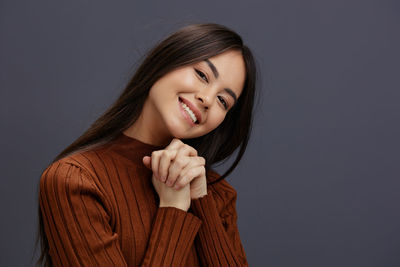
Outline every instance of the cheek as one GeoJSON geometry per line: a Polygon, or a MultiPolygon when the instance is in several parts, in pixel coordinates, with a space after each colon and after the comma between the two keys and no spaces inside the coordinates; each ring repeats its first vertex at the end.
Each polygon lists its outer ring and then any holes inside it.
{"type": "Polygon", "coordinates": [[[154,94],[158,94],[162,95],[164,94],[168,94],[172,92],[176,92],[187,89],[195,88],[196,82],[195,77],[186,69],[174,71],[164,76],[157,81],[155,83],[153,86],[155,90],[154,94]]]}
{"type": "Polygon", "coordinates": [[[186,89],[190,90],[196,87],[196,84],[193,78],[188,76],[181,76],[177,82],[176,83],[178,87],[182,89],[186,89]]]}
{"type": "Polygon", "coordinates": [[[190,70],[185,70],[187,69],[175,72],[170,81],[174,84],[174,86],[182,89],[184,88],[191,89],[189,88],[194,88],[195,85],[196,87],[196,82],[195,78],[196,78],[190,70]]]}
{"type": "Polygon", "coordinates": [[[180,85],[182,86],[189,85],[194,82],[192,80],[192,75],[190,75],[190,72],[186,69],[181,69],[172,72],[165,76],[164,82],[169,84],[170,85],[176,85],[174,86],[180,85]]]}

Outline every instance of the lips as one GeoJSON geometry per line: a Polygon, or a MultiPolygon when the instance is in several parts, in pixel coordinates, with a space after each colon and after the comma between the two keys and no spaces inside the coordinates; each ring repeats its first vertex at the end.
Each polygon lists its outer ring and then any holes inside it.
{"type": "Polygon", "coordinates": [[[183,102],[184,103],[192,110],[195,115],[197,119],[197,122],[195,123],[201,123],[202,119],[201,117],[201,113],[191,102],[184,98],[180,97],[179,96],[179,101],[183,102]]]}

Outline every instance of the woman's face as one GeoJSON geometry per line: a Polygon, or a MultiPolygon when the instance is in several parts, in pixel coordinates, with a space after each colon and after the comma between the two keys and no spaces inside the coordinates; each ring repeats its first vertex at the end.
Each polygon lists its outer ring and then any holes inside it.
{"type": "Polygon", "coordinates": [[[202,136],[215,129],[224,119],[228,111],[234,106],[242,91],[245,79],[245,64],[240,51],[234,50],[229,50],[223,53],[200,62],[178,68],[168,73],[162,77],[151,87],[148,98],[146,100],[140,117],[132,127],[131,133],[144,142],[161,145],[169,144],[172,138],[187,139],[202,136]]]}

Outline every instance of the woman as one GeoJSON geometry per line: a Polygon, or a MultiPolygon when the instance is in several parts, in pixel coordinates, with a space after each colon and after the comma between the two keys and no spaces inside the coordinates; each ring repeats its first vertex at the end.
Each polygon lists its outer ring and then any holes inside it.
{"type": "Polygon", "coordinates": [[[119,98],[84,134],[58,155],[43,173],[40,182],[39,211],[40,237],[42,252],[39,262],[51,266],[247,266],[247,260],[240,240],[236,222],[236,192],[224,179],[238,164],[246,148],[250,133],[255,86],[256,70],[252,54],[235,32],[219,24],[195,24],[182,28],[164,40],[151,50],[119,98]],[[222,177],[211,169],[212,165],[228,158],[240,146],[235,162],[222,177]]]}

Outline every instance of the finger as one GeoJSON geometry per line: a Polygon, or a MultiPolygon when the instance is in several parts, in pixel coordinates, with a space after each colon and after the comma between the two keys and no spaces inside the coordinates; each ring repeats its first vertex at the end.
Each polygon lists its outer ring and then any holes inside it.
{"type": "Polygon", "coordinates": [[[193,157],[197,157],[198,155],[197,150],[192,147],[189,145],[182,143],[184,144],[180,147],[179,151],[181,154],[193,157]]]}
{"type": "Polygon", "coordinates": [[[181,188],[183,187],[197,177],[199,177],[199,173],[190,173],[192,168],[193,169],[197,169],[194,171],[198,171],[200,167],[200,172],[204,172],[204,176],[205,174],[205,167],[204,167],[206,162],[204,158],[202,157],[189,157],[190,160],[188,164],[181,170],[180,174],[176,180],[174,186],[177,186],[177,188],[181,188]],[[177,185],[178,182],[178,187],[177,185]]]}
{"type": "Polygon", "coordinates": [[[192,167],[188,169],[185,169],[176,181],[174,185],[174,187],[177,191],[178,190],[190,183],[193,180],[198,177],[199,177],[205,173],[204,170],[204,166],[195,166],[197,167],[192,167]]]}
{"type": "Polygon", "coordinates": [[[173,138],[169,145],[164,148],[167,150],[177,150],[184,144],[181,140],[177,138],[173,138]]]}
{"type": "Polygon", "coordinates": [[[151,167],[154,175],[159,179],[158,172],[160,157],[160,151],[153,151],[151,155],[151,167]]]}
{"type": "Polygon", "coordinates": [[[176,150],[163,150],[160,156],[160,159],[158,172],[160,176],[161,181],[164,182],[165,182],[168,176],[168,170],[170,166],[172,159],[175,158],[176,154],[176,150]]]}
{"type": "Polygon", "coordinates": [[[151,170],[151,157],[149,156],[144,156],[142,160],[144,165],[146,165],[144,166],[151,170]]]}
{"type": "Polygon", "coordinates": [[[206,162],[205,158],[203,157],[191,157],[191,163],[189,163],[194,165],[192,166],[205,166],[206,162]]]}
{"type": "MultiPolygon", "coordinates": [[[[161,174],[161,180],[165,183],[167,183],[168,177],[170,177],[169,169],[172,163],[172,162],[176,157],[177,152],[184,144],[181,140],[177,138],[173,138],[169,145],[163,149],[167,151],[173,152],[172,156],[169,160],[165,158],[166,159],[160,159],[161,167],[162,170],[159,171],[163,174],[161,174]]],[[[168,184],[173,184],[173,183],[176,178],[172,177],[169,182],[168,184]]]]}
{"type": "Polygon", "coordinates": [[[186,154],[185,149],[182,149],[178,151],[177,155],[173,161],[171,163],[170,167],[168,171],[168,177],[166,180],[166,184],[170,186],[174,185],[175,182],[181,174],[184,168],[187,168],[189,164],[192,167],[203,165],[204,167],[205,163],[205,159],[202,157],[193,156],[193,157],[188,156],[184,155],[186,154]]]}
{"type": "Polygon", "coordinates": [[[183,150],[184,154],[190,156],[197,156],[197,150],[190,146],[182,142],[180,139],[174,138],[170,143],[165,149],[168,150],[183,150]]]}
{"type": "Polygon", "coordinates": [[[183,171],[183,169],[200,166],[205,166],[206,161],[205,160],[203,157],[197,157],[181,156],[177,156],[176,159],[183,158],[185,159],[185,163],[181,171],[183,171]]]}
{"type": "Polygon", "coordinates": [[[166,181],[166,184],[169,186],[173,186],[176,180],[184,168],[190,161],[190,157],[186,156],[177,156],[171,163],[169,168],[168,171],[168,177],[166,181]]]}

